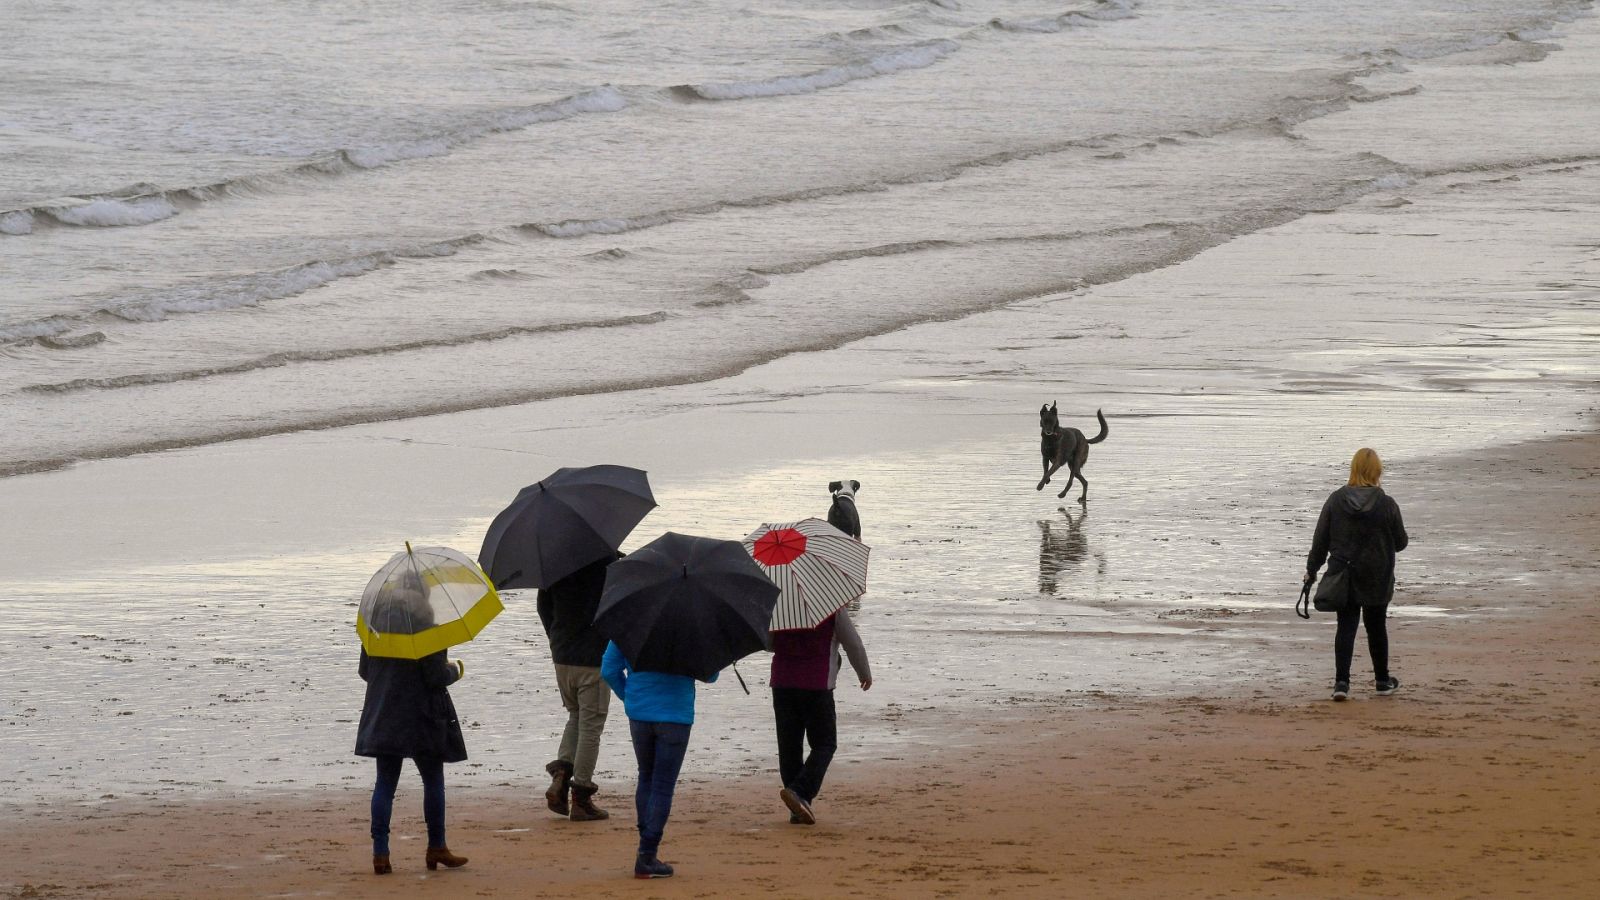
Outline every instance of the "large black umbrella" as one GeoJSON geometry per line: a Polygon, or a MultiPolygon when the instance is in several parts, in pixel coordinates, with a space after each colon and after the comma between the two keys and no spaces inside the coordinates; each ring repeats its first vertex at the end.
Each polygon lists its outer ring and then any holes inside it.
{"type": "Polygon", "coordinates": [[[669,532],[611,565],[594,623],[601,633],[616,643],[635,670],[682,675],[705,680],[737,660],[765,648],[771,617],[779,592],[738,541],[712,539],[669,532]]]}
{"type": "Polygon", "coordinates": [[[496,516],[486,533],[478,563],[499,588],[535,587],[543,589],[589,564],[610,556],[639,522],[656,506],[644,471],[616,465],[601,465],[578,468],[561,468],[543,480],[522,490],[511,504],[496,516]]]}

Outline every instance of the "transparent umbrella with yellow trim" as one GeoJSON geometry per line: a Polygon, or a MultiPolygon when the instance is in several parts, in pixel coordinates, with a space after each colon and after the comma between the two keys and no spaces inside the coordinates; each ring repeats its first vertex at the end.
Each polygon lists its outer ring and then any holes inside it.
{"type": "Polygon", "coordinates": [[[356,627],[366,653],[373,656],[418,659],[470,640],[504,609],[494,586],[474,561],[456,550],[442,547],[413,547],[407,542],[405,552],[397,553],[370,580],[360,602],[356,627]]]}

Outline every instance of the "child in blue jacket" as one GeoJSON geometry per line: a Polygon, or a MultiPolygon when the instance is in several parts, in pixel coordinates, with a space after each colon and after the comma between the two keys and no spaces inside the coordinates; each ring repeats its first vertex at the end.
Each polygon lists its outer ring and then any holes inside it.
{"type": "Polygon", "coordinates": [[[630,734],[640,773],[635,797],[640,841],[634,871],[636,879],[671,877],[674,868],[658,859],[658,850],[670,812],[677,779],[684,758],[694,717],[695,679],[685,676],[634,670],[614,641],[605,648],[600,674],[623,703],[630,725],[630,734]]]}

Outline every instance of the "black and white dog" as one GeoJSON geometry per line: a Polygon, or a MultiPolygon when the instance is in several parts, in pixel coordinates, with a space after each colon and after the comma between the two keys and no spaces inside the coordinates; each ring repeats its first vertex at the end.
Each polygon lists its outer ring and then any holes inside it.
{"type": "Polygon", "coordinates": [[[861,487],[859,480],[832,481],[828,486],[833,501],[827,515],[827,520],[829,524],[856,539],[861,540],[861,524],[854,497],[861,487]]]}

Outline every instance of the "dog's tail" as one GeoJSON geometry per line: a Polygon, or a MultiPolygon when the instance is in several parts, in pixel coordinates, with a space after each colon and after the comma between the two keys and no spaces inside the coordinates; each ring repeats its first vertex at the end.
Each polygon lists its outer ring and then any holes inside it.
{"type": "Polygon", "coordinates": [[[1096,414],[1100,425],[1100,430],[1097,436],[1087,439],[1087,443],[1092,444],[1098,443],[1106,439],[1109,433],[1108,425],[1105,418],[1099,409],[1096,414]]]}

